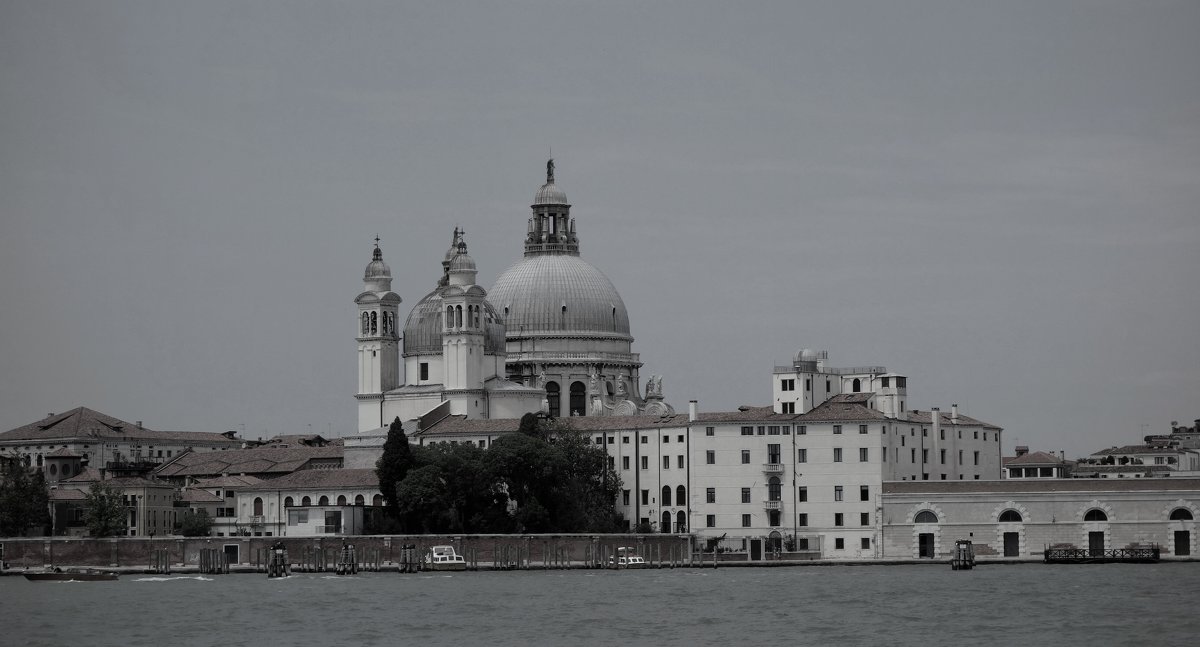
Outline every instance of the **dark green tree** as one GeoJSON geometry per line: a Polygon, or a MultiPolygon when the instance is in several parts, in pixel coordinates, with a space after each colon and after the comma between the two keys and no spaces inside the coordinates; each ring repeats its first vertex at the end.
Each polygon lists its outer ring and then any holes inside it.
{"type": "Polygon", "coordinates": [[[94,482],[85,496],[84,506],[84,522],[92,537],[106,537],[124,534],[127,528],[127,516],[121,492],[115,488],[103,482],[94,482]]]}
{"type": "Polygon", "coordinates": [[[49,524],[49,512],[48,489],[41,471],[30,472],[19,460],[0,462],[0,537],[22,537],[32,531],[42,534],[49,524]]]}
{"type": "Polygon", "coordinates": [[[190,537],[205,536],[209,536],[213,521],[206,511],[202,509],[195,511],[190,509],[184,512],[180,520],[180,534],[190,537]]]}
{"type": "Polygon", "coordinates": [[[393,518],[397,518],[399,514],[397,494],[397,485],[403,480],[414,465],[414,460],[412,450],[400,419],[396,417],[389,427],[387,437],[383,447],[383,452],[376,464],[376,472],[385,506],[393,518]]]}

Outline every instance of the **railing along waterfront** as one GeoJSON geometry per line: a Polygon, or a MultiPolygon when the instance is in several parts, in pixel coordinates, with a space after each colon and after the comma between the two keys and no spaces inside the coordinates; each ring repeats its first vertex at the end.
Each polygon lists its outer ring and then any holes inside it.
{"type": "Polygon", "coordinates": [[[1071,548],[1047,548],[1044,552],[1044,563],[1091,563],[1114,562],[1150,563],[1159,561],[1161,552],[1158,544],[1148,547],[1140,547],[1109,549],[1071,548]]]}

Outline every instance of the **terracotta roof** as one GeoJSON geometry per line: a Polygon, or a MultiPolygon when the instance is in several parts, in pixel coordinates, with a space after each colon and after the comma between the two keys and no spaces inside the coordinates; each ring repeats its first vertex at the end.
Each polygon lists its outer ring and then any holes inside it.
{"type": "Polygon", "coordinates": [[[86,496],[85,492],[76,488],[70,487],[53,488],[48,492],[50,501],[80,501],[85,500],[86,496]]]}
{"type": "Polygon", "coordinates": [[[816,421],[821,422],[828,421],[835,422],[839,421],[892,420],[882,413],[867,406],[870,394],[847,394],[833,397],[815,407],[808,412],[797,417],[798,421],[816,421]],[[869,396],[865,399],[859,396],[869,396]]]}
{"type": "Polygon", "coordinates": [[[258,487],[250,489],[256,490],[260,489],[273,491],[280,490],[347,488],[368,488],[377,489],[380,485],[374,468],[364,468],[362,469],[323,469],[303,470],[264,482],[258,487]]]}
{"type": "Polygon", "coordinates": [[[127,438],[132,439],[203,443],[234,446],[242,441],[230,438],[221,433],[210,432],[156,431],[127,422],[85,407],[78,407],[64,413],[59,414],[0,433],[0,442],[27,441],[42,441],[54,439],[104,439],[127,438]]]}
{"type": "MultiPolygon", "coordinates": [[[[957,423],[950,422],[952,417],[951,412],[940,411],[940,424],[943,426],[958,425],[979,426],[990,429],[999,430],[1003,429],[999,427],[973,418],[960,413],[957,417],[958,421],[957,423]]],[[[932,411],[927,411],[912,410],[907,413],[906,421],[916,424],[932,425],[932,411]]]]}
{"type": "Polygon", "coordinates": [[[81,455],[65,447],[60,447],[60,448],[44,456],[47,458],[57,458],[61,457],[66,458],[81,458],[81,455]]]}
{"type": "Polygon", "coordinates": [[[86,467],[78,474],[67,479],[60,480],[60,483],[88,483],[102,480],[102,476],[98,468],[90,467],[86,467]]]}
{"type": "Polygon", "coordinates": [[[202,479],[195,483],[193,487],[206,488],[241,488],[254,486],[263,482],[263,480],[254,476],[246,475],[232,475],[206,479],[202,479]]]}
{"type": "Polygon", "coordinates": [[[331,445],[323,447],[263,447],[234,450],[185,453],[156,470],[156,475],[163,477],[206,476],[225,474],[280,474],[290,472],[301,468],[311,461],[340,461],[343,456],[344,447],[331,445]]]}
{"type": "Polygon", "coordinates": [[[1181,453],[1195,450],[1189,450],[1178,447],[1151,445],[1128,445],[1126,446],[1109,448],[1098,451],[1092,454],[1092,456],[1122,455],[1135,454],[1162,454],[1181,453]]]}
{"type": "Polygon", "coordinates": [[[1045,452],[1037,451],[1010,458],[1004,460],[1004,466],[1015,465],[1060,465],[1066,462],[1059,457],[1045,452]]]}
{"type": "Polygon", "coordinates": [[[1012,479],[980,481],[890,481],[883,484],[883,495],[901,495],[975,493],[1035,493],[1169,490],[1174,491],[1192,491],[1200,495],[1200,478],[1126,478],[1122,479],[1108,478],[1068,478],[1064,479],[1012,479]]]}
{"type": "Polygon", "coordinates": [[[188,488],[181,491],[179,500],[183,502],[192,503],[220,503],[224,501],[223,497],[217,496],[203,489],[195,488],[188,488]]]}

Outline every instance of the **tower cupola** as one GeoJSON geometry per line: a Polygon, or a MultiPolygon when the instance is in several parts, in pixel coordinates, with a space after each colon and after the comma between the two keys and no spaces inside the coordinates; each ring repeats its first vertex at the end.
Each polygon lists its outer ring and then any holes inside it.
{"type": "Polygon", "coordinates": [[[547,254],[560,254],[579,255],[579,248],[575,228],[566,194],[556,185],[554,174],[554,160],[547,160],[546,182],[537,191],[531,208],[533,212],[528,224],[525,251],[525,257],[547,254]]]}

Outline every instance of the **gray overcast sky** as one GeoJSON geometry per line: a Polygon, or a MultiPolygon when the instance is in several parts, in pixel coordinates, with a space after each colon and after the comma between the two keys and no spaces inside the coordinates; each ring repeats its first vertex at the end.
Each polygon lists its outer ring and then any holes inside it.
{"type": "Polygon", "coordinates": [[[565,3],[46,2],[5,0],[0,15],[0,430],[83,404],[157,429],[242,430],[249,437],[308,431],[337,435],[355,430],[355,296],[377,232],[406,310],[434,285],[453,226],[462,225],[486,287],[520,255],[529,206],[553,147],[558,181],[573,203],[584,257],[612,278],[628,308],[644,375],[663,374],[667,399],[682,411],[692,398],[706,411],[770,402],[770,371],[803,346],[829,350],[833,365],[881,364],[909,376],[910,407],[951,406],[1006,429],[1004,442],[1081,455],[1200,417],[1200,3],[1193,2],[565,3]]]}

